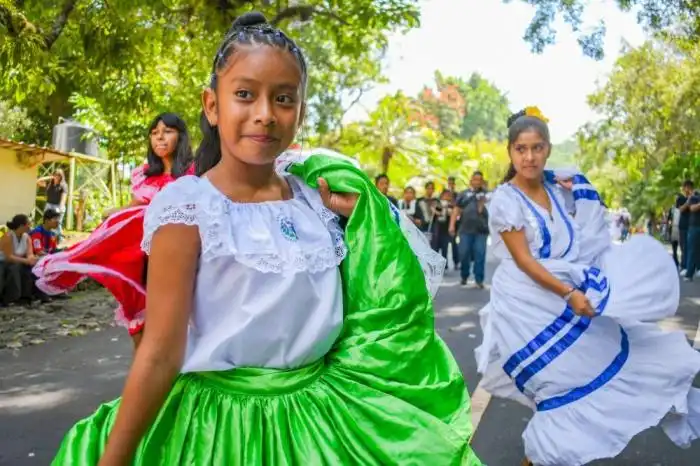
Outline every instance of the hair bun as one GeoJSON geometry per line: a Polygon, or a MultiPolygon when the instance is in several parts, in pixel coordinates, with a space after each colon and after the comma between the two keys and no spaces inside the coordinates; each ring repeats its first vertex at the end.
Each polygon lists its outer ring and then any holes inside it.
{"type": "Polygon", "coordinates": [[[519,118],[523,116],[526,116],[526,111],[523,109],[518,112],[511,115],[509,117],[507,121],[507,127],[510,128],[515,121],[519,118]]]}
{"type": "Polygon", "coordinates": [[[252,11],[244,14],[235,19],[231,27],[232,29],[268,24],[267,20],[263,14],[256,11],[252,11]]]}

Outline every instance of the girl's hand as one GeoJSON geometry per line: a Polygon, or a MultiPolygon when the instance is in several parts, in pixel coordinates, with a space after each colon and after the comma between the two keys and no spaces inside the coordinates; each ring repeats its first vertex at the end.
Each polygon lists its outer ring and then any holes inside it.
{"type": "Polygon", "coordinates": [[[357,194],[343,193],[337,193],[331,192],[328,183],[322,178],[318,179],[319,192],[324,206],[341,216],[348,218],[352,213],[356,204],[358,196],[357,194]]]}
{"type": "Polygon", "coordinates": [[[570,178],[566,179],[558,179],[557,181],[560,186],[567,190],[571,191],[573,188],[573,180],[570,178]]]}
{"type": "Polygon", "coordinates": [[[568,303],[572,309],[576,314],[580,316],[593,317],[596,315],[593,307],[588,299],[585,294],[578,290],[574,291],[569,299],[568,303]]]}

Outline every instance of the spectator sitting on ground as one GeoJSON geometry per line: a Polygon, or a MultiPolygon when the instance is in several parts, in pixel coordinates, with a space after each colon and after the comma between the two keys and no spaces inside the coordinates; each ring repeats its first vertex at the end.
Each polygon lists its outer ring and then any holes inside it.
{"type": "MultiPolygon", "coordinates": [[[[33,229],[30,234],[31,243],[34,255],[38,258],[61,251],[62,249],[58,247],[58,234],[56,230],[60,227],[61,214],[55,210],[49,209],[44,212],[42,224],[33,229]]],[[[52,296],[53,299],[70,299],[66,292],[52,296]]],[[[44,295],[38,290],[36,291],[41,295],[44,295]]]]}
{"type": "Polygon", "coordinates": [[[54,231],[59,227],[60,215],[56,210],[49,209],[44,212],[42,224],[33,229],[30,234],[34,256],[41,257],[58,251],[57,242],[57,233],[54,231]]]}
{"type": "Polygon", "coordinates": [[[31,224],[28,215],[19,214],[6,224],[9,230],[0,240],[0,291],[2,295],[0,303],[4,306],[17,302],[30,305],[32,298],[36,295],[44,302],[49,300],[47,296],[35,289],[34,283],[35,279],[32,273],[32,268],[38,260],[34,254],[29,235],[31,224]]]}

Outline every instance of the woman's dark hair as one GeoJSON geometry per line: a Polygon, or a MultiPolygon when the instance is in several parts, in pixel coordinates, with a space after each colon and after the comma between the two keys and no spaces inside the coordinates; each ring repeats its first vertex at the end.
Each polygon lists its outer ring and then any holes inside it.
{"type": "Polygon", "coordinates": [[[7,222],[6,225],[10,230],[15,230],[18,228],[29,224],[29,217],[24,214],[18,214],[13,217],[11,221],[7,222]]]}
{"type": "Polygon", "coordinates": [[[160,157],[156,155],[153,149],[150,135],[161,120],[165,126],[178,131],[178,139],[175,151],[171,156],[172,158],[171,175],[176,178],[184,175],[193,161],[190,139],[186,124],[179,116],[173,113],[162,113],[155,118],[150,125],[148,131],[149,136],[148,140],[147,159],[148,167],[145,172],[146,177],[162,175],[165,169],[164,163],[160,157]]]}
{"type": "MultiPolygon", "coordinates": [[[[269,24],[264,16],[258,12],[250,12],[242,15],[235,20],[220,45],[214,60],[209,86],[212,90],[216,91],[217,83],[217,73],[225,68],[229,57],[234,53],[238,46],[257,44],[280,48],[288,51],[294,56],[300,67],[302,83],[302,97],[304,97],[308,75],[306,60],[302,52],[297,46],[294,41],[278,29],[269,24]]],[[[220,139],[218,128],[210,125],[203,110],[200,117],[200,127],[203,138],[196,152],[196,172],[199,177],[217,164],[221,158],[220,139]]]]}
{"type": "MultiPolygon", "coordinates": [[[[550,144],[550,135],[547,123],[541,119],[533,116],[528,116],[525,110],[522,110],[509,117],[507,121],[508,131],[508,151],[510,152],[511,147],[522,133],[528,131],[534,131],[538,133],[543,140],[550,144]]],[[[506,183],[513,179],[517,173],[512,161],[502,182],[506,183]]]]}

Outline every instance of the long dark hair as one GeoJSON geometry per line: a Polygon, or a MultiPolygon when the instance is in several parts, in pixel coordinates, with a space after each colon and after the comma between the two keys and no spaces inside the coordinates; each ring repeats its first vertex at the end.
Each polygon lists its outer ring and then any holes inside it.
{"type": "Polygon", "coordinates": [[[18,214],[13,217],[11,221],[7,222],[6,225],[9,229],[14,231],[18,228],[29,224],[29,217],[24,214],[18,214]]]}
{"type": "Polygon", "coordinates": [[[161,120],[166,127],[178,130],[178,139],[175,151],[172,155],[172,160],[171,175],[175,178],[183,176],[193,161],[193,157],[189,135],[186,124],[177,114],[167,112],[158,115],[151,123],[148,130],[148,140],[147,159],[148,167],[145,172],[146,177],[162,175],[164,173],[165,167],[161,158],[154,153],[150,135],[161,120]]]}
{"type": "MultiPolygon", "coordinates": [[[[508,129],[508,152],[510,153],[511,148],[522,132],[530,131],[536,131],[544,141],[551,146],[549,129],[547,123],[541,119],[533,116],[528,116],[525,110],[522,110],[509,117],[507,121],[508,129]]],[[[511,161],[506,174],[503,180],[504,183],[511,181],[518,172],[511,161]]]]}
{"type": "MultiPolygon", "coordinates": [[[[238,45],[261,44],[288,50],[294,57],[298,63],[301,71],[303,97],[304,97],[308,75],[306,61],[302,52],[292,40],[278,29],[269,24],[264,16],[257,12],[249,12],[236,19],[222,41],[214,60],[209,86],[212,90],[216,91],[217,83],[217,73],[225,68],[227,61],[238,45]]],[[[200,117],[200,127],[202,134],[202,140],[196,152],[196,172],[199,177],[213,167],[221,160],[220,138],[218,128],[210,124],[203,110],[200,117]]]]}

